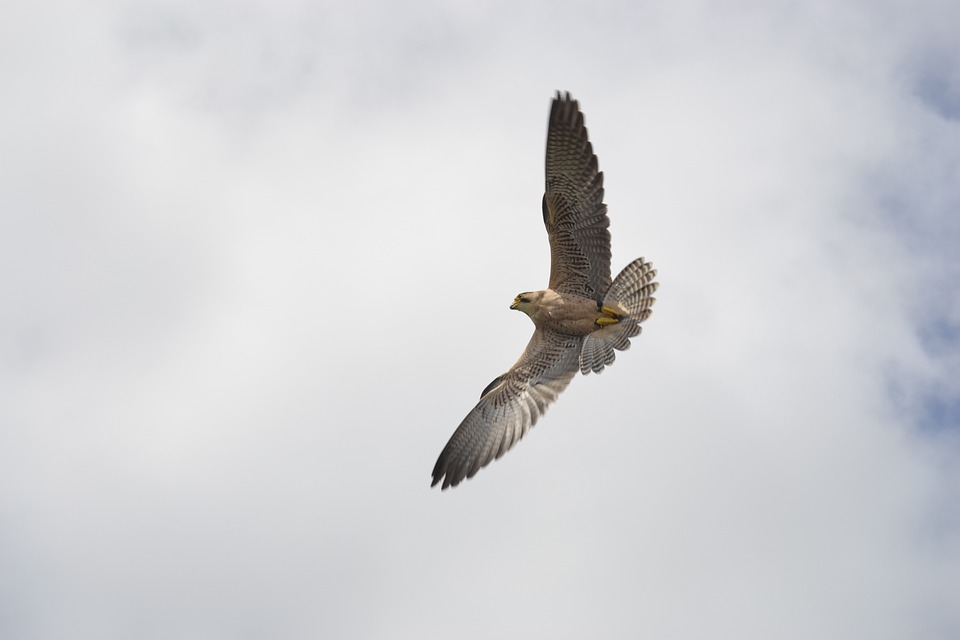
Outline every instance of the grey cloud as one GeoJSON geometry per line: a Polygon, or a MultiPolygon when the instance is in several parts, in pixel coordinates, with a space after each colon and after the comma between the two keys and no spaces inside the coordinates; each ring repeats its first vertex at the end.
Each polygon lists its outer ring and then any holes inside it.
{"type": "Polygon", "coordinates": [[[395,6],[160,4],[108,3],[86,12],[61,6],[66,28],[35,11],[18,22],[33,38],[0,27],[9,56],[0,71],[15,97],[0,106],[3,174],[12,178],[0,190],[0,382],[0,635],[6,638],[241,638],[505,636],[931,638],[957,635],[953,584],[960,573],[955,497],[960,482],[952,390],[956,374],[954,216],[957,143],[950,119],[937,116],[914,93],[926,76],[914,62],[947,15],[934,3],[901,14],[893,3],[869,14],[853,3],[711,9],[692,2],[669,6],[556,4],[479,10],[417,4],[408,15],[395,6]],[[606,180],[615,269],[643,254],[660,268],[660,301],[641,338],[604,376],[578,379],[522,444],[454,492],[427,489],[435,456],[485,384],[518,357],[532,327],[506,307],[516,293],[545,283],[549,255],[538,211],[548,97],[560,87],[580,98],[606,180]]]}

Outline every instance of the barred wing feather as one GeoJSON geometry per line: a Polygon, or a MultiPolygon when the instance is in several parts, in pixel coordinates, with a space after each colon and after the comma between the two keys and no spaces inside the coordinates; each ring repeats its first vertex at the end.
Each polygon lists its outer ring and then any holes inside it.
{"type": "Polygon", "coordinates": [[[484,391],[479,402],[461,423],[441,453],[432,472],[434,486],[442,481],[442,489],[455,486],[510,450],[536,423],[550,405],[567,386],[579,369],[579,354],[583,338],[537,329],[517,363],[507,372],[493,381],[484,391]]]}

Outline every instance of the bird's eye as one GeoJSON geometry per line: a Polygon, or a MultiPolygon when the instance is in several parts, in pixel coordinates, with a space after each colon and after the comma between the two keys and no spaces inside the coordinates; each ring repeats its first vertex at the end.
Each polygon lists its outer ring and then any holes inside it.
{"type": "Polygon", "coordinates": [[[530,298],[526,297],[522,297],[521,296],[520,301],[524,303],[528,303],[530,302],[530,298]]]}

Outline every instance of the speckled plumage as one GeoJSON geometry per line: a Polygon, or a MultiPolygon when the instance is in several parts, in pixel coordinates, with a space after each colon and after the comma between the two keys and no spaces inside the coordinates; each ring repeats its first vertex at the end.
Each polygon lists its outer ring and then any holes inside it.
{"type": "Polygon", "coordinates": [[[603,180],[577,102],[568,94],[558,93],[552,104],[547,137],[545,190],[541,209],[551,248],[551,267],[548,290],[519,294],[511,307],[526,312],[537,328],[517,363],[485,388],[477,405],[465,418],[442,451],[433,470],[432,487],[442,481],[442,489],[459,484],[502,455],[524,436],[578,372],[600,372],[614,361],[615,351],[628,349],[631,338],[640,333],[640,324],[651,314],[657,283],[653,281],[656,271],[641,258],[632,262],[611,282],[609,220],[603,198],[603,180]]]}

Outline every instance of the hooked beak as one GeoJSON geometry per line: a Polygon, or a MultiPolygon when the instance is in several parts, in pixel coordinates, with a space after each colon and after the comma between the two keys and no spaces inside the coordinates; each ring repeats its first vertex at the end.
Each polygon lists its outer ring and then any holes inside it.
{"type": "Polygon", "coordinates": [[[510,310],[514,310],[518,309],[519,303],[520,302],[515,300],[510,306],[510,310]]]}

